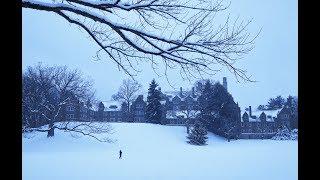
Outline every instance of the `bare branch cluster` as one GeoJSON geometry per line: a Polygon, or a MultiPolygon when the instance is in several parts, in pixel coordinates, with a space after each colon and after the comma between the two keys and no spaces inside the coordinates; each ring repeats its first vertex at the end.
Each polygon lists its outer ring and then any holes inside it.
{"type": "Polygon", "coordinates": [[[23,73],[22,94],[22,120],[23,124],[22,128],[22,132],[30,132],[34,131],[47,132],[49,137],[54,136],[54,130],[57,129],[66,131],[79,133],[83,135],[92,137],[100,141],[112,142],[108,139],[103,140],[103,139],[97,137],[97,134],[102,133],[109,133],[111,129],[108,124],[101,124],[89,122],[82,122],[78,123],[67,121],[63,121],[63,110],[65,110],[68,103],[82,105],[81,107],[84,107],[84,103],[90,104],[94,98],[94,92],[92,89],[92,81],[86,80],[78,70],[70,70],[65,66],[55,66],[51,67],[43,66],[41,63],[34,67],[28,67],[26,71],[23,73]]]}
{"type": "Polygon", "coordinates": [[[128,108],[128,112],[130,112],[130,106],[133,101],[137,98],[137,94],[141,89],[142,85],[138,83],[138,82],[131,79],[124,79],[120,87],[119,88],[118,92],[112,96],[113,100],[125,102],[126,103],[128,108]]]}
{"type": "MultiPolygon", "coordinates": [[[[77,135],[81,135],[91,137],[95,139],[100,142],[106,142],[111,143],[115,141],[111,139],[104,136],[100,137],[99,138],[99,134],[105,134],[103,133],[111,134],[113,129],[112,128],[108,123],[88,122],[60,122],[56,124],[52,127],[52,128],[67,132],[70,132],[73,137],[80,137],[77,135]]],[[[50,131],[51,128],[39,127],[41,128],[31,128],[27,130],[27,132],[31,132],[35,131],[42,132],[46,132],[50,131]]]]}
{"type": "Polygon", "coordinates": [[[66,0],[46,2],[31,0],[22,0],[22,7],[46,11],[53,12],[59,15],[69,22],[78,26],[87,32],[97,45],[101,48],[97,51],[96,58],[100,59],[106,55],[116,63],[119,69],[123,70],[133,78],[140,70],[137,68],[140,62],[149,62],[155,70],[158,65],[164,65],[165,69],[164,75],[167,75],[167,70],[173,68],[179,68],[183,77],[187,78],[194,77],[196,78],[205,74],[215,74],[221,67],[225,67],[236,76],[246,80],[251,81],[244,70],[235,66],[236,61],[244,55],[252,50],[254,42],[257,36],[253,36],[246,30],[251,21],[245,22],[238,22],[238,18],[234,22],[230,22],[228,17],[225,23],[217,27],[213,20],[217,12],[225,10],[231,4],[223,5],[223,0],[212,1],[200,0],[196,0],[191,2],[179,0],[134,0],[130,1],[120,0],[107,0],[103,1],[81,0],[66,0]]]}

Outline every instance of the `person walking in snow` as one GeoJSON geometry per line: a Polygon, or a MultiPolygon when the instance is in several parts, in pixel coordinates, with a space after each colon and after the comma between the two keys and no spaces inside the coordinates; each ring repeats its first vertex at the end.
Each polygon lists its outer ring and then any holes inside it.
{"type": "Polygon", "coordinates": [[[123,158],[122,157],[122,151],[120,149],[119,154],[119,159],[123,158]]]}

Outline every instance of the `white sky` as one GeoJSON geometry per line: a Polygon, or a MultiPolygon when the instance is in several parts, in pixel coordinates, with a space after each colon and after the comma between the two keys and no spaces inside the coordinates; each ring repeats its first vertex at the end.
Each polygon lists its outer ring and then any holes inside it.
{"type": "MultiPolygon", "coordinates": [[[[222,77],[226,76],[228,80],[228,89],[240,106],[243,108],[249,105],[255,107],[260,104],[265,104],[269,98],[279,95],[285,96],[292,95],[297,95],[298,91],[298,13],[297,1],[289,0],[284,0],[280,1],[274,0],[233,0],[229,9],[231,17],[239,16],[243,20],[254,18],[249,30],[254,34],[260,28],[262,28],[262,32],[256,41],[254,50],[244,57],[238,65],[248,71],[248,74],[252,76],[256,83],[242,82],[238,83],[232,74],[227,71],[223,71],[210,78],[214,80],[222,81],[222,77]]],[[[34,65],[38,62],[43,62],[49,65],[66,65],[71,68],[78,68],[87,76],[94,80],[97,93],[97,97],[101,100],[109,100],[116,91],[124,78],[129,78],[123,71],[119,71],[114,63],[110,61],[94,61],[93,57],[98,49],[97,45],[91,40],[85,32],[74,25],[70,25],[62,18],[55,14],[51,13],[27,9],[23,9],[22,34],[22,64],[24,69],[27,66],[34,65]]],[[[152,78],[155,78],[160,85],[163,91],[168,90],[173,90],[164,77],[159,77],[153,72],[148,64],[141,64],[143,70],[136,78],[143,86],[145,92],[152,78]]],[[[181,85],[184,89],[192,87],[190,82],[181,80],[180,74],[174,71],[170,73],[169,79],[177,90],[181,85]]]]}

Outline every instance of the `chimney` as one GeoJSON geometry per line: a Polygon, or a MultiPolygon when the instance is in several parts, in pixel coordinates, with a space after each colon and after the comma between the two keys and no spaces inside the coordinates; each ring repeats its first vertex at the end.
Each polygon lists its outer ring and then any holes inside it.
{"type": "Polygon", "coordinates": [[[252,110],[250,105],[249,108],[249,117],[252,117],[252,110]]]}
{"type": "Polygon", "coordinates": [[[227,78],[225,77],[223,77],[223,86],[227,91],[227,78]]]}
{"type": "Polygon", "coordinates": [[[180,97],[182,97],[182,87],[180,87],[180,97]]]}

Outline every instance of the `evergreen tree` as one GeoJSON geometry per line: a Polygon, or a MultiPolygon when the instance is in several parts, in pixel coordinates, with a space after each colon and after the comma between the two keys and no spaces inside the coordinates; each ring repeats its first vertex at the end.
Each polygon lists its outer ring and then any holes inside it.
{"type": "Polygon", "coordinates": [[[267,108],[266,109],[265,105],[260,105],[256,108],[261,111],[263,110],[266,110],[267,108]]]}
{"type": "Polygon", "coordinates": [[[161,100],[160,95],[160,90],[156,89],[158,85],[155,81],[154,79],[153,79],[148,90],[147,102],[146,109],[146,117],[149,123],[161,124],[162,113],[162,109],[160,101],[161,100]]]}
{"type": "Polygon", "coordinates": [[[227,91],[220,83],[215,83],[213,86],[208,80],[204,86],[204,90],[199,98],[200,109],[201,111],[200,118],[204,124],[207,130],[225,136],[231,137],[235,137],[240,131],[240,114],[238,105],[234,101],[231,95],[227,91]]]}
{"type": "Polygon", "coordinates": [[[292,129],[297,129],[298,127],[298,101],[297,96],[295,99],[293,96],[289,95],[285,104],[286,107],[290,108],[291,113],[290,118],[291,116],[291,120],[290,125],[292,129]]]}
{"type": "Polygon", "coordinates": [[[213,88],[212,85],[209,80],[207,80],[204,86],[200,96],[199,99],[200,114],[200,118],[204,126],[210,131],[213,126],[213,123],[216,118],[215,114],[214,99],[212,92],[213,92],[213,88]]]}
{"type": "Polygon", "coordinates": [[[286,103],[285,99],[280,96],[275,97],[277,98],[270,98],[268,102],[268,106],[267,104],[269,110],[273,110],[282,108],[285,104],[286,103]]]}
{"type": "Polygon", "coordinates": [[[207,131],[205,127],[198,121],[196,121],[193,127],[187,137],[188,141],[186,141],[190,144],[197,145],[206,145],[207,136],[207,131]]]}
{"type": "Polygon", "coordinates": [[[87,100],[86,105],[89,109],[90,108],[92,107],[92,102],[91,104],[90,100],[87,100]]]}

